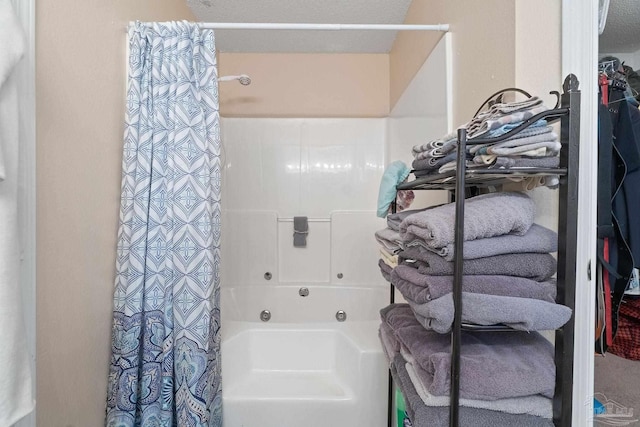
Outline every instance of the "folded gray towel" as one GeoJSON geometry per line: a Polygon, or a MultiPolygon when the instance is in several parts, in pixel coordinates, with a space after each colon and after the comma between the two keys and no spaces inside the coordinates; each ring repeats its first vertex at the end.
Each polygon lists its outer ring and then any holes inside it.
{"type": "MultiPolygon", "coordinates": [[[[476,259],[466,260],[463,266],[463,275],[503,275],[529,278],[538,281],[546,281],[555,274],[557,267],[557,261],[548,253],[516,253],[498,255],[476,259]]],[[[410,247],[399,253],[400,258],[418,261],[413,263],[404,261],[404,265],[414,265],[422,275],[442,275],[449,276],[454,274],[454,263],[446,260],[433,252],[420,247],[410,247]]]]}
{"type": "MultiPolygon", "coordinates": [[[[509,234],[481,239],[465,241],[463,245],[463,257],[465,260],[482,258],[497,255],[512,253],[548,253],[557,251],[557,233],[551,230],[537,224],[533,224],[525,234],[521,236],[513,234],[509,234]]],[[[454,261],[454,244],[452,243],[437,250],[438,255],[442,256],[448,261],[454,261]]],[[[410,246],[413,244],[409,243],[405,246],[410,246]]]]}
{"type": "MultiPolygon", "coordinates": [[[[472,240],[511,233],[521,235],[525,234],[533,223],[535,208],[533,201],[526,194],[514,192],[504,192],[487,194],[467,199],[465,203],[464,240],[472,240]]],[[[401,239],[406,242],[419,238],[423,239],[426,245],[433,248],[439,248],[454,243],[454,232],[455,204],[451,203],[409,216],[401,223],[400,230],[401,239]]]]}
{"type": "MultiPolygon", "coordinates": [[[[407,406],[406,410],[412,422],[412,427],[449,427],[449,407],[426,406],[416,390],[406,369],[403,357],[398,354],[391,366],[391,373],[396,383],[403,393],[407,406]]],[[[459,427],[554,427],[553,421],[549,419],[526,414],[511,414],[492,410],[461,406],[459,410],[459,427]]]]}
{"type": "Polygon", "coordinates": [[[391,253],[395,253],[402,249],[403,245],[398,232],[389,228],[384,228],[386,229],[379,230],[375,232],[375,238],[387,251],[391,253]]]}
{"type": "MultiPolygon", "coordinates": [[[[406,368],[412,383],[424,404],[428,406],[449,406],[450,400],[448,395],[442,396],[433,396],[424,385],[432,382],[431,377],[417,362],[406,348],[401,348],[400,344],[387,324],[382,322],[379,329],[379,337],[390,366],[399,354],[406,360],[406,368]]],[[[467,399],[463,397],[459,400],[460,406],[492,410],[514,414],[527,414],[547,418],[552,418],[552,400],[538,394],[537,395],[491,400],[467,399]]]]}
{"type": "MultiPolygon", "coordinates": [[[[561,327],[570,319],[572,312],[568,307],[554,303],[531,298],[524,298],[462,292],[462,322],[480,325],[490,325],[503,324],[516,330],[529,331],[554,330],[561,327]]],[[[420,304],[413,301],[403,293],[403,295],[416,315],[416,319],[426,328],[443,334],[450,331],[454,320],[454,306],[452,293],[428,302],[420,304]]]]}
{"type": "Polygon", "coordinates": [[[378,262],[379,267],[381,271],[381,273],[385,280],[386,280],[391,283],[391,275],[394,269],[383,261],[381,258],[378,262]]]}
{"type": "Polygon", "coordinates": [[[416,213],[425,211],[432,208],[437,206],[427,207],[429,208],[410,210],[406,210],[392,214],[387,215],[387,226],[392,230],[399,232],[401,222],[408,216],[416,213]]]}
{"type": "Polygon", "coordinates": [[[441,157],[436,158],[430,157],[432,158],[415,159],[412,163],[412,168],[415,170],[433,170],[437,169],[442,165],[448,162],[452,161],[456,159],[456,153],[454,152],[441,157]]]}
{"type": "Polygon", "coordinates": [[[488,168],[524,168],[528,167],[533,168],[555,168],[559,167],[559,157],[555,156],[556,157],[536,157],[532,158],[528,157],[497,157],[495,163],[488,168]]]}
{"type": "Polygon", "coordinates": [[[517,111],[503,115],[495,114],[484,118],[480,121],[474,121],[467,126],[468,134],[468,138],[473,138],[480,137],[489,131],[497,129],[504,125],[527,120],[538,114],[547,110],[548,108],[544,106],[537,106],[530,109],[517,111]]]}
{"type": "Polygon", "coordinates": [[[546,150],[546,155],[548,156],[559,153],[561,147],[561,143],[557,141],[547,141],[512,147],[487,147],[487,153],[490,154],[502,156],[511,156],[518,155],[543,148],[546,150]]]}
{"type": "MultiPolygon", "coordinates": [[[[460,407],[466,407],[491,410],[512,414],[526,414],[551,419],[552,417],[552,399],[539,395],[501,399],[491,401],[460,398],[459,403],[460,407]]],[[[430,394],[424,385],[424,379],[428,380],[429,376],[415,361],[412,363],[401,354],[407,361],[405,367],[413,385],[424,404],[431,407],[445,406],[449,406],[450,402],[449,396],[434,396],[430,394]]]]}
{"type": "MultiPolygon", "coordinates": [[[[553,345],[537,332],[494,332],[472,333],[462,331],[461,352],[461,378],[460,391],[462,397],[474,399],[492,400],[541,394],[548,397],[553,397],[555,385],[555,374],[554,351],[553,345]]],[[[432,376],[432,382],[424,385],[432,395],[448,395],[450,386],[451,338],[449,334],[440,334],[424,329],[416,319],[408,304],[392,304],[381,310],[381,318],[393,331],[394,336],[413,356],[420,367],[432,376]]]]}
{"type": "MultiPolygon", "coordinates": [[[[463,292],[477,293],[525,298],[532,298],[555,303],[556,287],[555,282],[537,282],[526,278],[497,275],[468,275],[463,277],[463,292]]],[[[420,274],[418,270],[410,266],[400,265],[390,272],[391,281],[401,293],[413,301],[420,304],[438,299],[451,292],[453,288],[453,276],[436,276],[420,274]]]]}
{"type": "MultiPolygon", "coordinates": [[[[541,128],[546,130],[546,132],[538,132],[533,135],[529,135],[525,137],[511,138],[497,143],[491,144],[473,145],[469,147],[469,152],[473,154],[480,152],[480,154],[486,154],[489,148],[510,148],[542,142],[547,142],[551,141],[558,142],[558,135],[553,132],[551,127],[547,127],[545,128],[541,128]]],[[[520,137],[520,134],[516,135],[520,137]]]]}
{"type": "Polygon", "coordinates": [[[399,341],[395,337],[393,331],[387,323],[381,322],[379,329],[379,337],[381,341],[383,348],[384,352],[387,357],[389,364],[391,364],[396,354],[400,353],[400,345],[399,341]]]}

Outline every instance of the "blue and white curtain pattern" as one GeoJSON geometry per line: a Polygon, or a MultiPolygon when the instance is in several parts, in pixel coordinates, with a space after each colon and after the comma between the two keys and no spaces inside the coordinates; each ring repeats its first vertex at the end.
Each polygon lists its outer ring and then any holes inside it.
{"type": "Polygon", "coordinates": [[[214,31],[199,29],[194,23],[172,23],[139,24],[129,30],[130,55],[125,136],[124,140],[121,207],[117,254],[117,275],[114,296],[114,309],[106,423],[107,427],[219,427],[222,423],[219,290],[221,193],[220,133],[214,31]]]}

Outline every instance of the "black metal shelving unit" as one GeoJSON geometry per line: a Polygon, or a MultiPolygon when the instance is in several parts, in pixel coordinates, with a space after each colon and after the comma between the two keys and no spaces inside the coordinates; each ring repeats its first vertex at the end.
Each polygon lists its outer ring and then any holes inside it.
{"type": "MultiPolygon", "coordinates": [[[[453,295],[455,312],[452,331],[450,427],[458,427],[459,414],[460,362],[461,331],[480,333],[486,331],[513,331],[513,329],[500,325],[486,326],[463,324],[461,320],[462,309],[463,245],[465,191],[469,187],[479,187],[498,186],[512,181],[513,177],[524,178],[535,176],[557,176],[561,179],[558,187],[559,195],[557,274],[557,302],[574,310],[575,305],[577,218],[580,110],[580,98],[579,83],[575,75],[568,75],[564,81],[562,96],[557,92],[552,92],[560,97],[555,108],[535,115],[504,135],[494,138],[474,138],[470,141],[475,145],[496,143],[512,137],[541,119],[545,119],[550,123],[560,120],[560,141],[562,145],[559,167],[551,169],[533,168],[487,169],[467,169],[465,154],[468,141],[466,129],[458,129],[457,156],[457,169],[449,173],[429,175],[397,186],[397,190],[453,190],[456,205],[455,222],[455,242],[453,295]]],[[[572,415],[573,358],[574,354],[574,315],[569,322],[556,332],[555,341],[556,384],[553,402],[553,422],[558,427],[570,427],[572,415]]],[[[389,405],[388,426],[392,427],[393,380],[389,374],[389,405]]],[[[502,93],[513,89],[507,89],[491,96],[478,111],[502,93]]],[[[390,302],[394,302],[395,288],[391,283],[390,302]]],[[[525,91],[514,89],[529,96],[525,91]]]]}

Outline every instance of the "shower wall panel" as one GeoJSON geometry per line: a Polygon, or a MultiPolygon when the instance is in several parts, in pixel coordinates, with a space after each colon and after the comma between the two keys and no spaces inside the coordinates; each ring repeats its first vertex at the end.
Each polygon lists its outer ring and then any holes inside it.
{"type": "Polygon", "coordinates": [[[372,278],[371,269],[375,272],[377,260],[372,239],[373,233],[385,224],[375,216],[378,189],[385,162],[386,119],[280,119],[228,118],[222,120],[224,153],[223,196],[224,217],[223,230],[223,268],[225,285],[241,285],[272,282],[333,282],[349,284],[381,284],[381,278],[372,278]],[[293,248],[293,224],[290,220],[295,216],[309,217],[309,231],[306,248],[293,248]],[[332,213],[339,212],[359,216],[360,220],[350,223],[343,221],[335,222],[332,213]],[[357,256],[349,267],[332,265],[345,260],[353,253],[366,253],[368,257],[357,256]],[[356,232],[353,239],[337,238],[351,232],[356,232]],[[337,270],[350,271],[337,280],[337,270]],[[251,257],[257,257],[258,262],[252,262],[251,257]]]}

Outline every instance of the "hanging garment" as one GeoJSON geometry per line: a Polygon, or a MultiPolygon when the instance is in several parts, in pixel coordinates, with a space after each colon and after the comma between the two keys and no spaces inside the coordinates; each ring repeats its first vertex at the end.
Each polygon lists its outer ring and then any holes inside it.
{"type": "Polygon", "coordinates": [[[630,105],[623,92],[624,86],[616,84],[611,89],[606,85],[607,81],[604,77],[601,93],[601,103],[599,109],[598,172],[598,220],[597,243],[599,270],[602,283],[597,287],[602,290],[603,296],[598,298],[605,306],[597,309],[603,316],[596,328],[597,332],[596,351],[604,353],[612,343],[618,328],[618,311],[634,267],[640,264],[640,225],[636,219],[640,203],[638,196],[640,185],[640,112],[630,105]]]}
{"type": "Polygon", "coordinates": [[[10,426],[33,410],[34,406],[32,395],[30,361],[25,334],[19,279],[20,251],[18,236],[18,164],[19,160],[18,99],[17,84],[13,71],[24,52],[25,46],[22,28],[15,15],[9,0],[0,0],[0,343],[0,426],[10,426]]]}
{"type": "Polygon", "coordinates": [[[218,427],[222,426],[221,407],[220,310],[219,305],[221,149],[218,101],[216,56],[213,30],[200,30],[196,24],[181,23],[154,23],[151,27],[138,23],[129,31],[130,67],[123,159],[122,192],[118,245],[110,369],[107,402],[107,427],[218,427]]]}
{"type": "Polygon", "coordinates": [[[640,299],[636,299],[630,298],[625,300],[620,306],[618,322],[618,330],[614,340],[613,345],[609,348],[609,352],[624,358],[632,360],[640,360],[640,299]]]}

